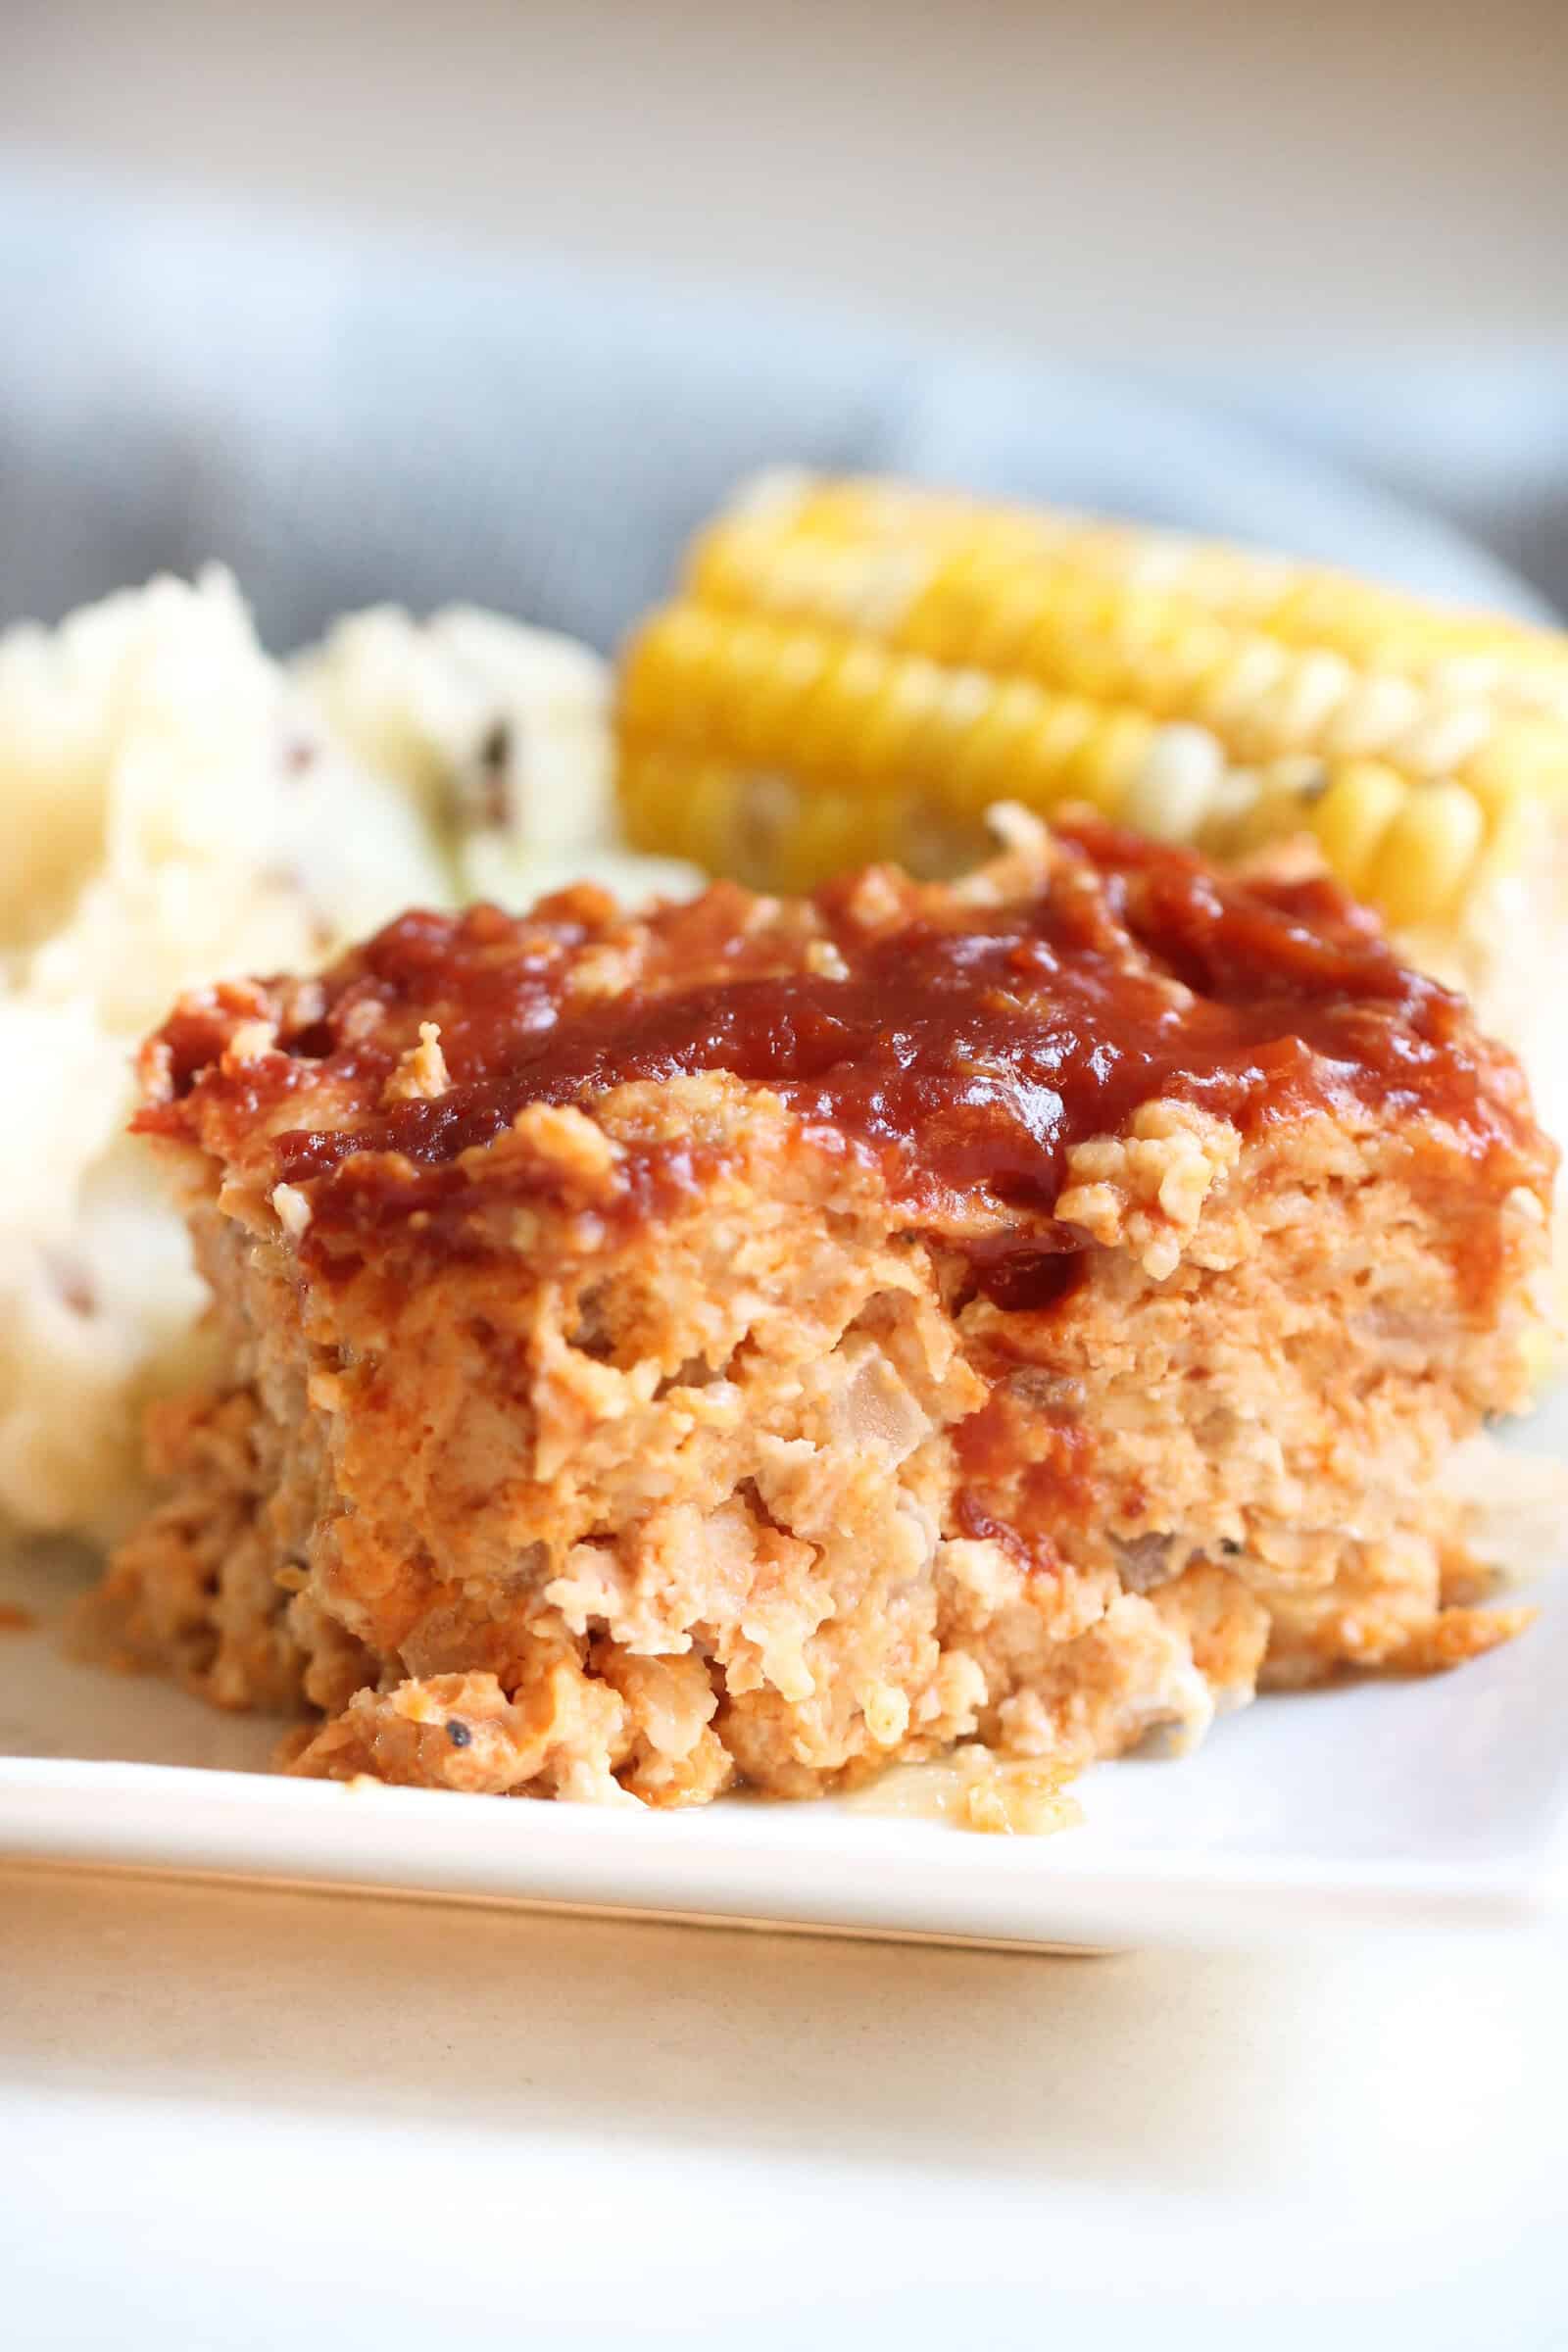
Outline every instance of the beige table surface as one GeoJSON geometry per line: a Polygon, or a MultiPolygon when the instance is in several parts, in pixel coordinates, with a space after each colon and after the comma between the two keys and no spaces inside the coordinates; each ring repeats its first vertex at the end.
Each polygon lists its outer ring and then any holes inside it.
{"type": "Polygon", "coordinates": [[[1568,2100],[1564,1927],[1488,1936],[1349,1940],[1270,1955],[1054,1960],[532,1917],[514,1912],[11,1869],[0,1873],[0,2244],[8,2346],[189,2347],[683,2344],[1028,2345],[1077,2321],[1094,2347],[1404,2344],[1540,2352],[1568,2343],[1568,2205],[1560,2134],[1568,2100]]]}

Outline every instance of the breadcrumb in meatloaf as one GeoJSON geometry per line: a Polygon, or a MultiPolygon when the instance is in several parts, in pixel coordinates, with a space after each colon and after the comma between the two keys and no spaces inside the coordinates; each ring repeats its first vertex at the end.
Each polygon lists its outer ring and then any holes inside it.
{"type": "Polygon", "coordinates": [[[143,1054],[144,1129],[180,1164],[226,1351],[223,1386],[164,1415],[156,1436],[173,1494],[116,1557],[107,1592],[129,1641],[224,1705],[302,1705],[289,1770],[486,1791],[691,1804],[738,1783],[800,1797],[965,1740],[1070,1763],[1200,1734],[1217,1711],[1348,1666],[1421,1671],[1483,1651],[1521,1622],[1485,1608],[1434,1476],[1456,1440],[1526,1399],[1554,1163],[1511,1056],[1479,1037],[1460,1000],[1398,965],[1370,919],[1323,882],[1242,882],[1081,817],[1054,836],[1012,811],[1004,856],[953,887],[879,867],[794,902],[721,886],[635,920],[591,888],[557,895],[524,916],[408,914],[318,980],[221,986],[187,996],[143,1054]]]}

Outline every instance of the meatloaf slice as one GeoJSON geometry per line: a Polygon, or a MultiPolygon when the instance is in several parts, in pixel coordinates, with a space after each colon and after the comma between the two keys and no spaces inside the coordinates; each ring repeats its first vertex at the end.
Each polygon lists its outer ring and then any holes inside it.
{"type": "Polygon", "coordinates": [[[581,888],[524,913],[407,914],[320,979],[221,986],[187,997],[145,1051],[143,1129],[179,1162],[227,1353],[223,1387],[167,1411],[156,1436],[174,1491],[113,1563],[108,1592],[131,1641],[224,1704],[302,1704],[292,1770],[492,1791],[692,1803],[738,1782],[802,1796],[964,1740],[1072,1761],[1123,1751],[1159,1726],[1185,1740],[1262,1684],[1452,1664],[1515,1630],[1517,1615],[1487,1612],[1438,1475],[1456,1440],[1526,1399],[1554,1163],[1511,1056],[1478,1036],[1461,1001],[1398,965],[1369,918],[1324,882],[1240,882],[1084,817],[1053,836],[1013,811],[999,859],[951,887],[876,867],[795,902],[722,886],[636,920],[581,888]]]}

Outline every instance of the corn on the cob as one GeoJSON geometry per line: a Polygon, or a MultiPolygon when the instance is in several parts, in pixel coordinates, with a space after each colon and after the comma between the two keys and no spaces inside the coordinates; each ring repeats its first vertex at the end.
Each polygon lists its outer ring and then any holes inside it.
{"type": "Polygon", "coordinates": [[[694,549],[688,573],[694,592],[706,601],[809,612],[863,627],[907,626],[910,605],[927,592],[945,659],[953,656],[948,620],[977,620],[990,645],[982,665],[1003,666],[1052,583],[1078,592],[1080,613],[1113,616],[1128,634],[1182,614],[1195,625],[1206,616],[1230,635],[1252,630],[1285,648],[1336,653],[1362,672],[1392,672],[1455,697],[1496,697],[1508,705],[1568,716],[1568,638],[1504,618],[1446,610],[1323,567],[1168,532],[1072,515],[989,507],[948,494],[894,483],[770,477],[714,524],[694,549]]]}
{"type": "Polygon", "coordinates": [[[691,551],[683,596],[643,627],[623,661],[619,716],[622,805],[631,838],[765,886],[805,885],[844,861],[883,855],[949,870],[977,848],[985,807],[1007,797],[1044,811],[1082,800],[1138,828],[1232,858],[1309,832],[1337,874],[1397,925],[1451,930],[1479,890],[1540,862],[1568,813],[1568,637],[1504,619],[1459,614],[1302,564],[1112,523],[1001,509],[896,483],[808,481],[770,485],[716,521],[691,551]]]}

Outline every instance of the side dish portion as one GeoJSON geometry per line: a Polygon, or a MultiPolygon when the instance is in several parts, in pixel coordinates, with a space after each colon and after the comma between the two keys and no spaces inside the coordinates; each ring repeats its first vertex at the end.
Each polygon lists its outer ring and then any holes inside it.
{"type": "Polygon", "coordinates": [[[193,1327],[203,1297],[179,1219],[155,1182],[144,1149],[126,1142],[136,1044],[182,987],[250,969],[307,969],[411,901],[444,904],[477,890],[522,901],[569,864],[588,871],[612,838],[606,674],[586,649],[488,615],[458,612],[419,625],[391,611],[357,616],[290,671],[266,656],[230,580],[214,570],[193,586],[169,578],[74,614],[55,630],[19,628],[0,636],[0,797],[7,822],[0,875],[0,1041],[9,1088],[0,1153],[0,1526],[122,1533],[138,1494],[136,1422],[146,1397],[190,1381],[203,1345],[193,1327]]]}
{"type": "Polygon", "coordinates": [[[1200,859],[1074,815],[1054,837],[1014,809],[1003,857],[951,887],[875,866],[801,899],[757,898],[729,883],[637,920],[592,887],[561,893],[526,915],[409,913],[317,978],[219,985],[191,992],[143,1053],[143,1128],[176,1167],[219,1315],[217,1376],[156,1417],[159,1464],[174,1491],[116,1557],[103,1599],[124,1644],[225,1705],[306,1706],[293,1770],[500,1792],[695,1803],[737,1782],[802,1796],[967,1740],[1069,1763],[1201,1732],[1216,1710],[1350,1666],[1421,1671],[1457,1662],[1516,1630],[1518,1613],[1492,1610],[1438,1476],[1455,1442],[1527,1398],[1553,1165],[1516,1064],[1329,883],[1225,879],[1200,859]]]}

